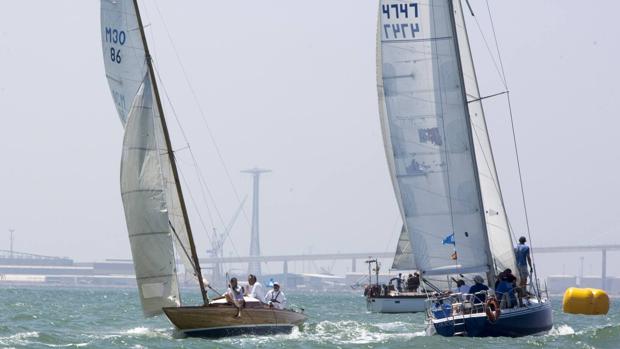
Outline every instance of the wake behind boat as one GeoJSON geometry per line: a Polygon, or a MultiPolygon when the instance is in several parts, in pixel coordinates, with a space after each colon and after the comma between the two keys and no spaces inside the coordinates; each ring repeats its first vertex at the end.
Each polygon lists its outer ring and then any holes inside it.
{"type": "Polygon", "coordinates": [[[244,308],[219,300],[209,301],[198,258],[181,186],[174,153],[167,126],[137,0],[101,0],[101,31],[106,75],[118,113],[125,129],[121,167],[121,190],[139,294],[145,316],[153,316],[164,313],[180,332],[193,336],[224,336],[248,333],[263,334],[290,332],[292,328],[304,322],[306,316],[299,312],[267,306],[254,299],[249,299],[244,308]],[[182,306],[177,275],[177,258],[181,260],[187,272],[193,272],[202,296],[203,306],[182,306]]]}
{"type": "MultiPolygon", "coordinates": [[[[525,285],[529,274],[523,260],[516,261],[514,234],[509,224],[496,169],[482,103],[486,97],[480,95],[460,0],[380,0],[377,38],[377,78],[380,114],[387,160],[404,226],[397,250],[401,265],[420,271],[424,279],[434,278],[448,284],[426,303],[430,332],[446,336],[522,336],[549,331],[553,324],[551,306],[547,296],[539,288],[534,264],[531,284],[525,285]],[[484,292],[484,300],[469,294],[465,281],[477,280],[477,288],[493,288],[484,292]],[[458,290],[453,289],[453,281],[457,282],[458,290]],[[519,275],[510,277],[513,271],[519,275]]],[[[517,253],[521,256],[530,248],[517,247],[517,253]]]]}

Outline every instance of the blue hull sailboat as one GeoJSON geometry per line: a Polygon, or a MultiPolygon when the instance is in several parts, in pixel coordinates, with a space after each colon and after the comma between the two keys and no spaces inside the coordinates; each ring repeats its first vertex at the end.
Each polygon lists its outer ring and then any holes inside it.
{"type": "Polygon", "coordinates": [[[428,332],[437,334],[448,337],[455,336],[484,337],[497,337],[501,336],[512,337],[518,337],[530,335],[546,334],[553,326],[553,320],[551,304],[547,299],[540,302],[533,302],[527,306],[523,307],[517,307],[510,309],[502,309],[501,315],[495,320],[490,320],[483,306],[479,307],[479,310],[464,314],[454,314],[445,316],[435,313],[430,317],[431,326],[428,332]]]}
{"type": "Polygon", "coordinates": [[[409,268],[419,270],[424,280],[437,292],[427,300],[427,319],[430,332],[445,336],[525,336],[549,331],[553,325],[552,309],[549,299],[539,288],[534,265],[533,274],[525,288],[528,271],[517,267],[515,255],[515,239],[508,220],[490,142],[483,105],[484,96],[480,94],[460,0],[380,0],[377,39],[377,78],[380,115],[387,160],[404,227],[403,232],[409,245],[399,249],[409,252],[400,256],[409,268]],[[474,278],[492,289],[473,295],[467,293],[468,287],[454,291],[453,282],[461,286],[474,278]],[[508,269],[511,276],[508,290],[495,294],[493,287],[498,279],[502,282],[500,274],[508,269]]]}

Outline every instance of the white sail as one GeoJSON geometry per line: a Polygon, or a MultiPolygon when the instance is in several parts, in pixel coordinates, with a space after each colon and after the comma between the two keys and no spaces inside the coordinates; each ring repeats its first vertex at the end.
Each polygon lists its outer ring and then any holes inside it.
{"type": "Polygon", "coordinates": [[[407,1],[403,0],[381,0],[379,8],[378,47],[378,89],[383,131],[390,170],[406,228],[409,233],[416,266],[424,273],[431,274],[464,271],[473,273],[490,270],[487,238],[470,137],[466,103],[459,70],[458,51],[454,34],[450,0],[407,1]],[[441,242],[453,233],[455,245],[441,242]]]}
{"type": "Polygon", "coordinates": [[[146,76],[132,104],[126,125],[121,166],[121,190],[137,282],[144,314],[150,316],[162,313],[162,307],[176,306],[180,305],[174,254],[167,211],[165,186],[162,177],[160,154],[157,137],[157,110],[153,106],[153,93],[150,77],[146,76]]]}
{"type": "Polygon", "coordinates": [[[147,72],[147,67],[144,50],[133,1],[129,0],[101,0],[101,30],[104,62],[107,80],[121,121],[125,125],[132,103],[147,72]]]}
{"type": "Polygon", "coordinates": [[[124,205],[135,268],[145,314],[150,315],[161,311],[161,307],[178,305],[178,291],[176,285],[174,243],[178,257],[183,261],[187,271],[194,272],[188,233],[181,207],[181,201],[174,178],[168,150],[165,140],[161,115],[156,105],[155,91],[152,84],[153,78],[148,71],[147,59],[141,36],[136,10],[132,0],[101,0],[101,22],[103,54],[108,82],[120,118],[125,128],[125,142],[123,155],[121,179],[124,205]],[[162,284],[163,296],[153,299],[141,288],[143,283],[152,287],[153,276],[158,284],[162,284]]]}
{"type": "Polygon", "coordinates": [[[502,270],[510,267],[516,274],[516,260],[514,254],[514,246],[509,228],[507,214],[503,201],[488,131],[486,125],[485,116],[477,80],[462,8],[460,1],[454,1],[455,14],[455,21],[459,45],[465,89],[467,95],[474,147],[476,152],[476,157],[487,227],[487,231],[492,255],[497,269],[502,270]]]}
{"type": "Polygon", "coordinates": [[[392,266],[391,270],[411,270],[416,269],[415,261],[413,256],[411,243],[408,231],[406,230],[405,226],[403,226],[398,240],[397,247],[392,266]]]}

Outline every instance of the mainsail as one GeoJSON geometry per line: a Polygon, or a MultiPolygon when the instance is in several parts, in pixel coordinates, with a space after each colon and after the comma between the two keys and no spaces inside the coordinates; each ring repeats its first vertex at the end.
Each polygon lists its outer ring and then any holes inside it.
{"type": "Polygon", "coordinates": [[[162,313],[161,307],[180,305],[176,271],[175,252],[188,270],[200,275],[199,269],[195,265],[196,259],[183,210],[182,198],[174,173],[175,169],[171,159],[169,145],[166,140],[163,117],[156,102],[157,98],[152,72],[149,68],[148,51],[145,45],[135,2],[131,0],[101,0],[101,22],[103,54],[108,82],[120,118],[125,128],[121,174],[121,189],[137,281],[144,313],[148,316],[162,313]]]}
{"type": "Polygon", "coordinates": [[[453,16],[452,0],[426,0],[422,1],[380,0],[377,59],[379,103],[388,164],[406,230],[409,234],[415,264],[425,275],[456,273],[483,272],[493,270],[477,171],[476,156],[471,135],[467,103],[461,74],[459,50],[453,16]],[[452,237],[449,244],[441,243],[448,237],[452,237]]]}
{"type": "Polygon", "coordinates": [[[497,270],[503,270],[507,268],[517,271],[514,253],[514,244],[508,223],[507,213],[503,201],[498,177],[489,136],[487,129],[482,101],[477,80],[463,13],[460,1],[454,1],[455,13],[455,22],[461,60],[465,91],[467,95],[472,134],[478,169],[480,187],[485,211],[488,236],[490,247],[497,270]]]}

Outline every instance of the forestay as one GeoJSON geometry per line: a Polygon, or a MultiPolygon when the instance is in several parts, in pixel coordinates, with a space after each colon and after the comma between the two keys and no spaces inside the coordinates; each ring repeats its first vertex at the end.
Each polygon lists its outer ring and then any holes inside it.
{"type": "Polygon", "coordinates": [[[175,182],[168,149],[165,142],[161,114],[156,105],[152,77],[147,69],[145,50],[143,45],[133,0],[101,0],[101,24],[104,62],[109,85],[121,120],[125,126],[125,135],[121,168],[121,186],[136,275],[145,314],[150,315],[161,313],[161,307],[179,305],[179,297],[176,278],[175,256],[172,240],[176,243],[177,253],[189,271],[195,271],[190,255],[189,238],[181,209],[180,198],[175,182]]]}
{"type": "Polygon", "coordinates": [[[477,179],[477,170],[470,135],[466,101],[459,67],[458,50],[451,13],[452,8],[449,0],[406,1],[402,0],[381,0],[379,8],[378,47],[378,89],[383,131],[389,167],[404,223],[409,234],[415,265],[426,275],[460,272],[481,272],[491,269],[486,231],[477,179]],[[454,233],[454,244],[442,244],[442,240],[454,233]]]}
{"type": "Polygon", "coordinates": [[[483,202],[490,248],[497,269],[502,270],[509,268],[517,271],[514,253],[514,244],[508,223],[507,213],[503,201],[489,136],[487,129],[484,111],[478,85],[461,5],[460,1],[455,1],[455,21],[461,59],[465,90],[467,95],[474,147],[476,154],[476,159],[483,202]]]}

